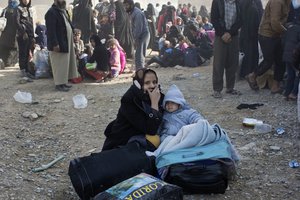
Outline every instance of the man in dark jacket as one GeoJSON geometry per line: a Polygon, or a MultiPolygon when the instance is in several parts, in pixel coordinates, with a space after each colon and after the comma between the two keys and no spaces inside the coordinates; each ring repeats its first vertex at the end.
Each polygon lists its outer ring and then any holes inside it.
{"type": "Polygon", "coordinates": [[[31,5],[31,0],[20,0],[20,3],[17,9],[16,14],[17,34],[17,38],[19,50],[19,64],[21,72],[21,76],[23,77],[34,78],[34,75],[29,73],[29,59],[30,51],[33,51],[34,32],[33,27],[33,17],[32,19],[33,11],[31,5]]]}
{"type": "Polygon", "coordinates": [[[45,16],[46,25],[47,31],[47,48],[48,46],[50,60],[53,73],[54,82],[58,91],[62,91],[66,92],[70,90],[71,85],[67,85],[68,80],[79,77],[78,76],[75,51],[74,46],[73,28],[70,21],[70,18],[66,10],[66,0],[54,0],[54,4],[52,6],[47,12],[45,16]]]}
{"type": "Polygon", "coordinates": [[[150,34],[148,26],[148,23],[144,14],[141,10],[135,7],[133,0],[124,0],[123,4],[127,13],[129,13],[130,19],[131,19],[132,31],[136,50],[135,55],[135,64],[136,70],[143,68],[144,69],[146,52],[150,38],[150,34]]]}
{"type": "Polygon", "coordinates": [[[235,75],[238,68],[239,50],[238,31],[241,26],[241,17],[239,0],[213,0],[211,10],[211,21],[215,29],[215,33],[216,35],[214,43],[214,50],[213,73],[213,88],[214,92],[213,96],[216,98],[222,98],[221,92],[223,89],[223,78],[224,70],[225,68],[226,80],[226,93],[232,94],[236,95],[241,93],[234,89],[235,81],[235,75]]]}

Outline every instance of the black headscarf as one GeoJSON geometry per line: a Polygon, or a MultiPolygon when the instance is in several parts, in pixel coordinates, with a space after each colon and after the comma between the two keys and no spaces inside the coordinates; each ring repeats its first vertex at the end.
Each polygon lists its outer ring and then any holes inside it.
{"type": "MultiPolygon", "coordinates": [[[[138,88],[142,90],[143,88],[144,83],[145,75],[149,73],[153,73],[155,76],[158,83],[158,78],[156,72],[154,70],[147,68],[143,68],[138,70],[137,70],[134,77],[133,78],[133,82],[137,81],[139,83],[140,87],[141,88],[138,88]]],[[[136,86],[138,87],[137,84],[136,86]]]]}
{"type": "Polygon", "coordinates": [[[95,47],[103,45],[101,42],[101,40],[99,36],[97,35],[92,35],[90,38],[90,42],[92,39],[95,43],[95,47]]]}
{"type": "Polygon", "coordinates": [[[147,6],[147,14],[150,15],[155,16],[155,10],[153,4],[149,3],[147,6]]]}

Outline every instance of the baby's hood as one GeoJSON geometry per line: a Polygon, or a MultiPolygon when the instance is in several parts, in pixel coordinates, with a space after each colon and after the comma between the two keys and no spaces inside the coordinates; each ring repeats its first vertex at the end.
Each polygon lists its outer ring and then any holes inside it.
{"type": "Polygon", "coordinates": [[[169,89],[165,95],[163,102],[163,106],[165,110],[166,106],[165,108],[166,104],[166,102],[169,101],[179,104],[182,108],[185,108],[187,105],[186,100],[185,100],[183,95],[182,93],[177,86],[173,84],[174,85],[171,85],[169,89]]]}

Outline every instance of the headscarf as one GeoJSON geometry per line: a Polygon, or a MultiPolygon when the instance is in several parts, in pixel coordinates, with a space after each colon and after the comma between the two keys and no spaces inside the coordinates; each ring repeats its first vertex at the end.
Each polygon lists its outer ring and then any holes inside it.
{"type": "Polygon", "coordinates": [[[157,82],[158,80],[158,78],[156,72],[154,70],[147,68],[143,68],[138,70],[137,70],[134,77],[133,76],[133,81],[134,85],[136,85],[141,91],[143,88],[145,75],[148,73],[153,73],[155,75],[157,82]]]}
{"type": "Polygon", "coordinates": [[[92,39],[95,43],[95,47],[103,45],[101,42],[101,40],[99,36],[97,35],[92,35],[90,38],[90,42],[92,39]]]}

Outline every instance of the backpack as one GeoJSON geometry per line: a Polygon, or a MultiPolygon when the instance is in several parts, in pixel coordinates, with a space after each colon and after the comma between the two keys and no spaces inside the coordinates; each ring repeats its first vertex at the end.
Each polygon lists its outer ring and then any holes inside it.
{"type": "Polygon", "coordinates": [[[181,65],[181,67],[184,63],[184,55],[182,51],[176,48],[171,48],[173,49],[167,49],[163,56],[163,62],[166,68],[167,67],[173,67],[177,65],[181,65]]]}
{"type": "Polygon", "coordinates": [[[235,172],[235,166],[231,157],[230,144],[225,140],[218,140],[218,141],[202,146],[198,146],[190,148],[177,150],[170,152],[163,153],[156,158],[156,166],[163,179],[169,183],[177,185],[183,188],[183,191],[189,193],[197,193],[201,194],[208,193],[224,193],[228,185],[228,181],[235,172]]]}
{"type": "Polygon", "coordinates": [[[185,53],[184,56],[184,66],[191,67],[195,67],[199,66],[198,61],[198,53],[196,48],[188,47],[190,48],[187,48],[185,53]]]}

